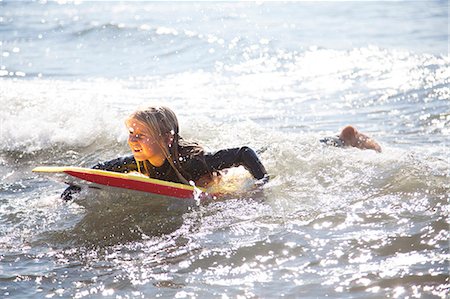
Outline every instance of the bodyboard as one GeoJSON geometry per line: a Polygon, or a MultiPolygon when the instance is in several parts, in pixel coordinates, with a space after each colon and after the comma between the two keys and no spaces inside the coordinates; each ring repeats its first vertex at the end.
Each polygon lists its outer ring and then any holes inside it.
{"type": "Polygon", "coordinates": [[[138,173],[120,173],[96,169],[77,167],[53,167],[37,167],[32,170],[33,172],[44,173],[53,177],[58,180],[68,184],[80,185],[90,185],[105,186],[144,192],[159,195],[184,199],[193,199],[195,195],[206,191],[203,188],[177,183],[170,182],[146,177],[138,173]]]}

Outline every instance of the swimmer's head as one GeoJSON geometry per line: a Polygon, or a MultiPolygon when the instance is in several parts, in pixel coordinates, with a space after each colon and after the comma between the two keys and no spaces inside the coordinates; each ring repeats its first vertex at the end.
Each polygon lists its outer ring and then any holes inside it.
{"type": "Polygon", "coordinates": [[[132,119],[136,120],[145,126],[149,133],[157,140],[162,140],[166,141],[168,147],[179,133],[179,127],[177,118],[174,112],[170,108],[162,106],[151,106],[146,108],[137,110],[128,118],[127,123],[132,119]]]}
{"type": "Polygon", "coordinates": [[[151,106],[146,108],[140,109],[131,114],[125,122],[130,133],[128,142],[136,160],[141,161],[148,160],[153,166],[159,166],[167,160],[183,183],[188,183],[182,174],[182,170],[179,164],[180,156],[179,147],[179,143],[181,139],[179,135],[179,126],[177,118],[175,114],[170,108],[162,106],[151,106]],[[142,143],[135,140],[136,134],[135,130],[139,130],[147,136],[142,143]]]}
{"type": "Polygon", "coordinates": [[[161,106],[153,106],[135,111],[126,121],[126,124],[130,132],[130,136],[137,135],[134,130],[139,129],[139,133],[144,134],[155,144],[158,146],[165,158],[169,158],[170,154],[169,148],[176,143],[177,145],[179,128],[177,118],[174,112],[170,108],[161,106]]]}
{"type": "Polygon", "coordinates": [[[358,132],[358,130],[352,126],[346,126],[341,132],[338,139],[341,139],[345,146],[349,146],[356,147],[360,149],[371,149],[381,153],[381,147],[377,142],[366,135],[362,133],[358,132]]]}
{"type": "Polygon", "coordinates": [[[345,145],[350,146],[356,146],[357,140],[356,135],[357,137],[358,131],[352,126],[346,126],[341,132],[339,136],[339,137],[343,142],[345,145]]]}

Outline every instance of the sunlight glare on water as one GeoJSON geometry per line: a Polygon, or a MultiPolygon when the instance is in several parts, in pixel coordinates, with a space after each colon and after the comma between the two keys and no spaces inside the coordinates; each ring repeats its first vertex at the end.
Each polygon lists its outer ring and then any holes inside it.
{"type": "Polygon", "coordinates": [[[0,297],[9,298],[325,298],[447,298],[449,286],[449,177],[448,140],[449,136],[450,64],[447,48],[447,2],[435,2],[221,3],[87,2],[83,1],[27,2],[0,1],[0,24],[3,32],[0,48],[0,297]],[[62,202],[59,197],[66,185],[31,172],[34,167],[45,165],[71,165],[88,167],[129,153],[125,120],[136,108],[152,104],[171,106],[179,119],[181,137],[199,142],[208,151],[247,145],[256,151],[270,174],[270,182],[258,189],[250,188],[253,183],[244,169],[238,168],[223,174],[225,195],[214,200],[178,202],[153,196],[85,189],[73,202],[62,202]],[[380,142],[382,153],[324,146],[319,139],[335,135],[349,123],[380,142]]]}

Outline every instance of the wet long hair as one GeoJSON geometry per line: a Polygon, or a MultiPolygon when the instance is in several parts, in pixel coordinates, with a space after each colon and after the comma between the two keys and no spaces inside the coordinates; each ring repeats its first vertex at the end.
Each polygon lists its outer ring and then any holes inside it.
{"type": "MultiPolygon", "coordinates": [[[[188,185],[191,178],[191,175],[181,168],[182,162],[188,159],[196,158],[206,164],[204,157],[204,148],[197,143],[186,141],[179,135],[179,126],[177,118],[175,114],[170,108],[163,106],[152,106],[138,110],[130,115],[129,119],[134,119],[146,126],[150,135],[160,148],[166,159],[174,171],[181,182],[188,185]]],[[[210,171],[209,175],[211,180],[214,177],[210,171]]],[[[139,168],[139,162],[137,161],[138,166],[139,168]]],[[[148,169],[145,170],[149,173],[148,169]]]]}

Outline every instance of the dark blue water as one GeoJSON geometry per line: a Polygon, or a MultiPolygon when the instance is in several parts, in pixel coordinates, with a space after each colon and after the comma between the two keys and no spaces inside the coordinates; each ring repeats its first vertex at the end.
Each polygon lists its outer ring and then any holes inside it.
{"type": "MultiPolygon", "coordinates": [[[[243,3],[123,2],[34,2],[0,1],[0,298],[278,298],[447,298],[449,286],[449,210],[450,58],[448,54],[448,1],[243,3]],[[179,115],[182,137],[199,141],[209,150],[246,145],[257,150],[272,179],[259,193],[242,191],[218,201],[197,206],[153,202],[151,197],[134,197],[94,192],[83,193],[72,203],[61,202],[59,196],[65,185],[30,172],[37,165],[87,166],[128,153],[124,118],[138,107],[152,104],[167,104],[179,115]],[[322,137],[336,134],[349,123],[378,140],[384,153],[323,147],[318,140],[322,137]]],[[[243,178],[245,170],[237,170],[229,180],[243,178]]]]}
{"type": "Polygon", "coordinates": [[[2,67],[10,72],[22,72],[32,77],[40,74],[46,77],[129,77],[154,75],[199,70],[211,71],[217,69],[217,64],[234,65],[265,55],[276,58],[281,51],[291,54],[306,52],[310,47],[338,50],[345,50],[371,46],[438,55],[448,54],[448,3],[436,1],[423,2],[313,3],[268,3],[257,5],[253,3],[234,3],[222,4],[200,3],[176,3],[114,2],[108,3],[82,2],[78,5],[61,5],[54,2],[44,3],[7,1],[2,3],[1,23],[3,59],[2,67]]]}

